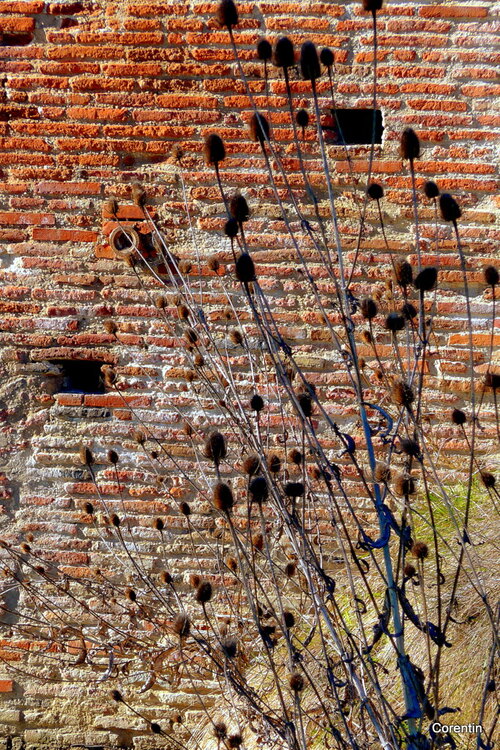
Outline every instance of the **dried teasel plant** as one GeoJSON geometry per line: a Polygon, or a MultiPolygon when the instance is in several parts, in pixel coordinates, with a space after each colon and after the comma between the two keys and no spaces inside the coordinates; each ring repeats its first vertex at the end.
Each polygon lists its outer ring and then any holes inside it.
{"type": "MultiPolygon", "coordinates": [[[[439,344],[435,298],[442,282],[439,266],[422,264],[417,190],[418,160],[425,148],[412,128],[401,134],[400,154],[409,167],[417,262],[392,256],[383,221],[384,188],[372,180],[373,142],[365,187],[358,192],[360,224],[375,212],[376,228],[390,259],[388,288],[383,292],[372,282],[357,281],[361,228],[347,254],[339,224],[329,155],[320,121],[324,90],[317,84],[327,71],[333,100],[333,53],[306,40],[297,56],[291,39],[261,40],[256,50],[259,64],[272,65],[285,82],[287,127],[298,159],[301,185],[290,179],[267,116],[260,112],[234,37],[239,12],[231,0],[219,4],[215,20],[228,37],[251,110],[249,136],[260,154],[267,185],[299,269],[295,274],[313,301],[335,380],[348,409],[340,415],[320,373],[308,371],[301,345],[293,341],[262,278],[259,248],[252,245],[252,198],[225,184],[221,166],[230,153],[219,134],[211,132],[199,157],[219,190],[221,255],[177,260],[148,206],[155,188],[134,185],[131,197],[144,214],[168,274],[162,278],[139,243],[132,246],[129,269],[158,326],[176,346],[160,355],[163,363],[180,362],[176,394],[157,378],[158,419],[151,425],[129,398],[119,368],[105,368],[105,388],[123,402],[136,422],[119,447],[100,446],[99,436],[80,448],[78,465],[93,496],[78,507],[80,526],[93,551],[78,570],[61,570],[33,538],[2,543],[5,589],[16,588],[18,601],[1,605],[15,637],[37,639],[19,670],[53,680],[90,686],[90,697],[133,719],[163,747],[190,748],[266,747],[305,750],[318,747],[429,750],[455,742],[447,732],[438,737],[429,725],[473,721],[483,726],[475,746],[492,750],[498,719],[498,587],[487,559],[495,548],[491,527],[500,499],[491,455],[478,427],[499,421],[496,399],[499,385],[489,345],[483,389],[479,392],[466,252],[460,233],[461,210],[456,200],[428,181],[424,192],[452,233],[462,274],[468,344],[463,353],[469,388],[455,404],[448,399],[444,423],[435,415],[441,394],[435,373],[447,358],[439,344]],[[143,527],[134,516],[133,467],[138,465],[155,486],[155,513],[143,527]],[[297,125],[323,167],[324,186],[311,179],[297,125]],[[466,457],[452,476],[445,441],[457,441],[466,457]],[[189,699],[175,721],[165,707],[172,694],[189,699]],[[474,669],[465,689],[458,663],[474,669]],[[293,87],[297,62],[301,77],[300,100],[293,87]]],[[[374,28],[373,107],[376,111],[377,15],[381,2],[362,2],[374,28]]],[[[488,265],[483,277],[491,299],[493,331],[498,270],[488,265]]],[[[192,230],[192,206],[183,187],[186,219],[192,230]]],[[[185,187],[183,159],[175,159],[180,184],[185,187]]],[[[115,322],[106,320],[105,330],[116,334],[115,322]]]]}

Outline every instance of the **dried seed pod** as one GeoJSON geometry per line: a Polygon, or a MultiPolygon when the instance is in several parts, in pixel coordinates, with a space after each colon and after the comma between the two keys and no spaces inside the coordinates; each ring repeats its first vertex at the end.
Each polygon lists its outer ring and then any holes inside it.
{"type": "Polygon", "coordinates": [[[234,638],[225,638],[221,640],[221,648],[223,653],[226,658],[230,659],[235,658],[237,654],[238,644],[237,640],[234,638]]]}
{"type": "Polygon", "coordinates": [[[496,480],[495,476],[491,473],[486,471],[482,471],[481,474],[481,479],[485,487],[489,488],[493,488],[496,484],[496,480]]]}
{"type": "Polygon", "coordinates": [[[111,198],[105,202],[103,206],[105,213],[109,214],[114,217],[118,214],[119,208],[118,202],[116,198],[111,198]]]}
{"type": "Polygon", "coordinates": [[[374,13],[382,8],[383,0],[362,0],[363,9],[370,12],[374,13]]]}
{"type": "Polygon", "coordinates": [[[207,265],[209,269],[210,270],[214,272],[218,271],[220,267],[220,263],[217,257],[218,256],[212,255],[208,260],[207,265]]]}
{"type": "Polygon", "coordinates": [[[89,448],[85,446],[82,446],[79,451],[80,461],[81,459],[82,464],[89,466],[93,464],[94,462],[93,454],[89,448]]]}
{"type": "Polygon", "coordinates": [[[360,304],[360,310],[362,315],[364,319],[368,320],[372,320],[378,313],[378,309],[377,305],[373,299],[369,298],[364,298],[360,304]]]}
{"type": "Polygon", "coordinates": [[[200,584],[201,583],[201,579],[199,575],[197,574],[192,573],[189,577],[189,582],[192,587],[196,589],[200,584]]]}
{"type": "Polygon", "coordinates": [[[325,46],[320,53],[320,60],[323,65],[328,68],[332,67],[334,63],[334,55],[331,49],[325,46]]]}
{"type": "Polygon", "coordinates": [[[417,441],[409,438],[403,438],[405,439],[400,439],[400,443],[402,451],[406,454],[412,457],[418,457],[420,454],[420,447],[417,441]]]}
{"type": "Polygon", "coordinates": [[[491,388],[495,391],[500,388],[500,374],[489,371],[485,374],[483,382],[485,387],[491,388]]]}
{"type": "Polygon", "coordinates": [[[267,463],[269,471],[272,473],[279,473],[281,469],[281,460],[279,456],[274,454],[269,457],[267,463]]]}
{"type": "Polygon", "coordinates": [[[219,431],[213,431],[206,440],[204,452],[205,457],[213,461],[215,466],[219,466],[221,461],[226,457],[227,453],[225,438],[219,431]]]}
{"type": "Polygon", "coordinates": [[[283,620],[285,627],[289,629],[293,627],[295,624],[295,617],[292,612],[288,611],[284,611],[283,614],[283,620]]]}
{"type": "Polygon", "coordinates": [[[296,564],[293,562],[289,562],[285,567],[285,572],[286,576],[290,578],[293,577],[296,573],[296,564]]]}
{"type": "Polygon", "coordinates": [[[288,456],[291,463],[292,463],[298,466],[302,464],[303,460],[303,454],[297,449],[295,448],[290,451],[288,456]]]}
{"type": "Polygon", "coordinates": [[[402,158],[412,162],[420,156],[420,143],[418,137],[412,128],[406,128],[402,134],[400,144],[400,150],[402,158]]]}
{"type": "Polygon", "coordinates": [[[234,504],[234,497],[231,488],[225,483],[220,482],[215,485],[213,492],[213,501],[214,505],[219,511],[228,513],[232,508],[234,504]]]}
{"type": "Polygon", "coordinates": [[[418,311],[412,303],[407,302],[402,305],[401,309],[401,313],[404,318],[408,321],[414,319],[418,315],[418,311]]]}
{"type": "Polygon", "coordinates": [[[383,188],[380,184],[376,183],[371,183],[367,189],[367,193],[370,198],[374,200],[379,200],[383,198],[384,194],[383,188]]]}
{"type": "Polygon", "coordinates": [[[294,672],[289,679],[289,684],[291,689],[296,693],[301,692],[304,688],[304,679],[302,675],[298,672],[294,672]]]}
{"type": "Polygon", "coordinates": [[[205,362],[204,358],[203,357],[200,353],[196,353],[194,357],[194,363],[195,367],[200,368],[204,366],[205,362]]]}
{"type": "Polygon", "coordinates": [[[156,518],[153,525],[156,530],[160,531],[160,532],[164,530],[165,526],[164,521],[160,518],[156,518]]]}
{"type": "Polygon", "coordinates": [[[140,445],[144,445],[147,439],[145,433],[141,430],[135,430],[133,434],[133,439],[140,445]]]}
{"type": "Polygon", "coordinates": [[[224,721],[219,721],[214,723],[213,727],[214,735],[218,740],[224,740],[227,736],[227,727],[224,721]]]}
{"type": "Polygon", "coordinates": [[[250,404],[250,408],[254,411],[258,413],[263,410],[264,406],[264,401],[260,395],[259,394],[255,394],[251,397],[250,404]]]}
{"type": "Polygon", "coordinates": [[[278,67],[287,68],[295,66],[295,53],[293,44],[289,38],[285,36],[279,38],[275,45],[274,54],[274,64],[278,67]]]}
{"type": "Polygon", "coordinates": [[[260,113],[254,113],[251,118],[249,128],[251,137],[254,142],[259,142],[262,146],[270,137],[270,126],[266,117],[260,113]]]}
{"type": "Polygon", "coordinates": [[[195,344],[198,342],[199,338],[197,333],[193,328],[189,328],[185,331],[184,335],[186,339],[189,344],[195,344]]]}
{"type": "Polygon", "coordinates": [[[167,300],[165,296],[161,295],[155,299],[155,304],[158,309],[163,309],[168,305],[167,300]]]}
{"type": "Polygon", "coordinates": [[[259,551],[262,551],[264,546],[264,539],[262,534],[261,533],[257,533],[252,536],[252,543],[253,547],[259,551]]]}
{"type": "Polygon", "coordinates": [[[224,232],[231,240],[237,236],[239,229],[239,223],[233,218],[231,218],[226,221],[224,228],[224,232]]]}
{"type": "Polygon", "coordinates": [[[156,722],[151,722],[150,725],[150,730],[155,734],[161,734],[162,732],[161,726],[156,722]]]}
{"type": "Polygon", "coordinates": [[[428,199],[433,199],[439,196],[440,192],[437,184],[433,181],[426,181],[424,185],[424,193],[428,199]]]}
{"type": "Polygon", "coordinates": [[[187,320],[189,316],[189,310],[187,306],[183,304],[177,307],[177,311],[178,315],[181,320],[187,320]]]}
{"type": "Polygon", "coordinates": [[[171,584],[173,580],[172,576],[171,575],[168,571],[162,571],[160,575],[160,579],[163,583],[167,584],[171,584]]]}
{"type": "Polygon", "coordinates": [[[227,745],[228,743],[229,748],[237,748],[241,746],[243,742],[243,738],[242,738],[241,734],[237,733],[230,735],[227,740],[227,745]]]}
{"type": "Polygon", "coordinates": [[[415,493],[415,484],[414,479],[410,476],[406,474],[400,474],[396,476],[394,483],[394,492],[400,496],[404,496],[411,495],[415,493]]]}
{"type": "Polygon", "coordinates": [[[249,487],[249,494],[252,502],[255,502],[260,505],[268,498],[268,487],[266,479],[264,477],[258,476],[251,480],[249,487]]]}
{"type": "Polygon", "coordinates": [[[413,577],[416,573],[417,572],[415,567],[411,564],[406,564],[403,571],[405,578],[409,578],[413,577]]]}
{"type": "Polygon", "coordinates": [[[305,488],[303,482],[287,482],[284,488],[285,496],[295,498],[303,496],[305,492],[305,488]]]}
{"type": "Polygon", "coordinates": [[[119,457],[116,451],[112,449],[110,449],[107,454],[108,461],[112,464],[115,465],[119,462],[119,457]]]}
{"type": "Polygon", "coordinates": [[[241,332],[237,329],[232,329],[229,334],[229,336],[233,344],[237,345],[237,346],[242,344],[243,342],[243,336],[241,332]]]}
{"type": "Polygon", "coordinates": [[[114,690],[111,692],[111,696],[114,701],[119,702],[123,702],[123,698],[119,690],[114,690]]]}
{"type": "Polygon", "coordinates": [[[216,134],[210,134],[206,139],[204,145],[204,156],[206,165],[217,165],[225,159],[226,153],[224,144],[220,136],[216,134]]]}
{"type": "Polygon", "coordinates": [[[184,517],[189,517],[191,514],[191,510],[190,505],[186,502],[184,501],[179,504],[179,510],[184,517]]]}
{"type": "Polygon", "coordinates": [[[466,423],[466,416],[464,412],[462,410],[458,409],[454,409],[452,412],[451,417],[452,422],[456,425],[462,425],[466,423]]]}
{"type": "Polygon", "coordinates": [[[172,624],[173,631],[182,638],[186,637],[189,635],[191,623],[187,615],[183,613],[179,613],[175,618],[172,624]]]}
{"type": "Polygon", "coordinates": [[[216,15],[216,19],[220,26],[225,26],[229,29],[238,24],[238,12],[235,4],[233,0],[221,0],[217,9],[216,15]]]}
{"type": "Polygon", "coordinates": [[[118,515],[114,513],[114,514],[111,515],[110,520],[111,524],[116,528],[119,528],[121,523],[120,519],[118,515]]]}
{"type": "Polygon", "coordinates": [[[146,204],[147,200],[147,196],[146,192],[140,184],[136,182],[132,186],[132,199],[135,205],[143,209],[146,204]]]}
{"type": "Polygon", "coordinates": [[[372,335],[369,330],[363,330],[361,333],[361,338],[363,342],[367,344],[371,344],[373,343],[373,339],[372,335]]]}
{"type": "Polygon", "coordinates": [[[302,392],[297,394],[297,398],[298,402],[304,416],[304,417],[308,418],[312,416],[313,407],[311,395],[307,392],[302,392]]]}
{"type": "Polygon", "coordinates": [[[423,542],[415,542],[412,547],[411,551],[414,557],[421,560],[427,558],[429,553],[428,546],[423,542]]]}
{"type": "Polygon", "coordinates": [[[432,290],[436,286],[438,275],[438,270],[434,267],[427,267],[422,270],[416,277],[414,281],[414,285],[416,289],[422,292],[427,292],[432,290]]]}
{"type": "Polygon", "coordinates": [[[126,591],[126,595],[127,599],[132,602],[136,602],[137,598],[136,592],[133,589],[129,588],[126,591]]]}
{"type": "Polygon", "coordinates": [[[391,470],[389,465],[383,462],[377,462],[375,466],[374,473],[374,477],[377,482],[382,482],[387,484],[391,478],[391,470]]]}
{"type": "Polygon", "coordinates": [[[94,513],[94,507],[92,503],[90,502],[86,502],[84,506],[84,511],[85,509],[86,514],[91,515],[95,514],[94,513]]]}
{"type": "Polygon", "coordinates": [[[442,193],[439,198],[439,203],[441,215],[444,221],[454,222],[461,217],[461,210],[456,200],[448,193],[442,193]]]}
{"type": "Polygon", "coordinates": [[[414,400],[414,394],[412,388],[407,384],[400,380],[394,383],[391,393],[393,402],[399,406],[404,406],[409,409],[414,400]]]}
{"type": "Polygon", "coordinates": [[[397,333],[405,328],[405,318],[399,313],[395,312],[391,312],[386,318],[385,322],[385,326],[387,330],[391,331],[391,333],[397,333]]]}
{"type": "Polygon", "coordinates": [[[246,458],[243,463],[243,472],[249,476],[254,476],[260,469],[260,458],[256,455],[251,455],[246,458]]]}
{"type": "Polygon", "coordinates": [[[395,265],[395,274],[397,282],[402,286],[406,287],[412,283],[413,279],[413,274],[412,267],[410,263],[404,260],[399,259],[395,265]]]}
{"type": "Polygon", "coordinates": [[[213,591],[212,584],[208,581],[204,581],[198,585],[197,590],[196,588],[195,598],[198,603],[204,604],[210,601],[212,597],[213,591]]]}
{"type": "Polygon", "coordinates": [[[111,320],[105,320],[103,324],[104,329],[111,335],[115,334],[117,330],[117,326],[115,322],[111,320]]]}
{"type": "Polygon", "coordinates": [[[235,270],[236,276],[239,281],[246,284],[255,281],[255,266],[252,257],[247,253],[243,253],[236,259],[235,270]]]}
{"type": "Polygon", "coordinates": [[[483,273],[485,283],[493,287],[499,284],[499,272],[495,267],[491,265],[484,266],[483,273]]]}
{"type": "Polygon", "coordinates": [[[297,111],[296,116],[296,121],[299,126],[304,129],[308,126],[309,122],[309,113],[304,109],[302,108],[297,111]]]}
{"type": "Polygon", "coordinates": [[[300,65],[302,75],[305,80],[315,80],[321,76],[321,68],[316,46],[312,41],[307,41],[301,46],[300,65]]]}
{"type": "Polygon", "coordinates": [[[229,204],[229,210],[232,217],[240,224],[249,220],[249,209],[248,204],[244,196],[239,193],[237,193],[231,197],[229,204]]]}
{"type": "Polygon", "coordinates": [[[263,38],[258,41],[256,49],[257,49],[257,53],[258,59],[263,61],[267,61],[271,59],[272,55],[272,47],[270,43],[266,38],[263,38]]]}

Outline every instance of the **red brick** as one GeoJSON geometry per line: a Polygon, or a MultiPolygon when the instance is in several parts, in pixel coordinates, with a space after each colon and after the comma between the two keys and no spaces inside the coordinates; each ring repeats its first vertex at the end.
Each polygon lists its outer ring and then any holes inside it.
{"type": "Polygon", "coordinates": [[[44,240],[58,242],[93,242],[98,238],[98,234],[92,231],[65,229],[33,229],[33,239],[42,241],[44,240]]]}
{"type": "Polygon", "coordinates": [[[0,13],[17,13],[25,15],[26,14],[37,14],[43,12],[45,2],[42,0],[0,0],[0,13]]]}
{"type": "Polygon", "coordinates": [[[55,222],[55,218],[53,214],[35,213],[14,213],[4,212],[0,214],[0,224],[15,225],[53,225],[55,222]]]}
{"type": "Polygon", "coordinates": [[[424,17],[445,18],[485,18],[488,14],[488,6],[456,5],[450,5],[446,2],[443,3],[438,5],[434,4],[420,7],[419,11],[419,15],[424,17]]]}
{"type": "Polygon", "coordinates": [[[0,681],[0,693],[8,693],[13,692],[13,681],[8,679],[3,679],[1,680],[0,681]]]}

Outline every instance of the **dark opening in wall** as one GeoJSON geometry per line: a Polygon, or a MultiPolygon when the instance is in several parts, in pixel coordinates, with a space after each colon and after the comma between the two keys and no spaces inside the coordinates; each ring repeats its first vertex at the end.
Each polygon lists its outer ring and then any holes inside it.
{"type": "MultiPolygon", "coordinates": [[[[336,143],[350,145],[370,145],[372,141],[374,113],[373,109],[351,108],[353,109],[332,109],[331,111],[333,120],[331,125],[326,125],[323,129],[330,133],[336,143]]],[[[383,130],[382,117],[382,111],[377,109],[375,112],[375,134],[374,143],[381,143],[383,130]]]]}
{"type": "Polygon", "coordinates": [[[99,394],[105,392],[103,379],[101,373],[102,361],[76,360],[52,360],[52,364],[58,366],[60,372],[61,382],[58,388],[58,392],[63,393],[72,393],[99,394]]]}

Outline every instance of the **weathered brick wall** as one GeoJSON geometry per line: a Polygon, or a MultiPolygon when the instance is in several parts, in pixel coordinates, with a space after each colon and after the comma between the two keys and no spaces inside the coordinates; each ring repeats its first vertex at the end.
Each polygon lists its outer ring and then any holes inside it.
{"type": "MultiPolygon", "coordinates": [[[[250,107],[237,73],[227,35],[213,20],[216,3],[168,0],[152,3],[132,0],[56,2],[0,0],[2,34],[1,145],[1,385],[2,537],[17,542],[32,532],[38,545],[74,574],[89,561],[90,544],[83,530],[82,502],[94,492],[76,458],[79,444],[91,442],[98,452],[118,445],[130,461],[120,477],[128,483],[127,510],[147,546],[150,516],[171,511],[147,470],[134,471],[132,410],[175,444],[179,430],[168,407],[169,395],[182,401],[185,388],[169,336],[157,320],[132,271],[114,257],[105,239],[114,223],[102,213],[102,202],[111,195],[120,198],[123,218],[140,223],[140,213],[129,205],[131,183],[138,179],[150,185],[160,223],[179,256],[193,259],[176,169],[169,155],[173,143],[182,143],[190,207],[203,236],[203,253],[217,251],[229,261],[228,247],[220,232],[222,211],[212,172],[205,168],[201,154],[204,135],[215,130],[224,138],[229,155],[221,170],[225,186],[242,188],[254,212],[247,231],[264,287],[272,291],[279,319],[298,348],[312,379],[348,418],[343,381],[333,371],[323,330],[291,262],[294,254],[278,220],[261,157],[246,135],[250,107]],[[58,382],[50,359],[88,358],[116,364],[128,384],[124,400],[113,394],[57,394],[58,382]],[[117,335],[107,334],[102,322],[111,317],[118,325],[117,335]],[[168,396],[159,401],[154,384],[162,378],[168,396]]],[[[385,187],[384,209],[392,252],[415,260],[409,172],[398,156],[399,133],[409,124],[419,132],[424,152],[417,164],[418,187],[430,177],[459,198],[464,214],[461,226],[470,271],[478,367],[485,361],[492,296],[480,283],[482,265],[498,257],[498,116],[495,111],[499,54],[494,45],[498,27],[496,2],[411,2],[390,2],[379,15],[378,102],[384,117],[384,141],[375,149],[374,176],[385,187]]],[[[266,2],[239,4],[241,20],[235,35],[258,105],[269,111],[275,138],[302,198],[281,75],[270,66],[270,98],[266,99],[262,64],[255,61],[255,42],[264,32],[271,40],[287,32],[298,44],[308,38],[335,51],[335,88],[337,107],[371,106],[373,52],[371,20],[355,2],[266,2]]],[[[79,704],[76,688],[47,681],[43,686],[21,672],[11,673],[1,664],[0,734],[24,737],[28,745],[127,742],[133,721],[96,707],[92,697],[79,704]]],[[[441,270],[437,307],[437,330],[441,347],[448,352],[432,376],[440,392],[436,413],[458,402],[468,388],[465,311],[458,257],[449,227],[439,223],[439,251],[435,245],[433,208],[419,192],[423,264],[437,263],[441,270]]],[[[371,207],[353,291],[357,294],[368,286],[386,295],[389,260],[371,207]]],[[[358,210],[343,147],[328,146],[339,199],[341,229],[349,261],[357,238],[358,210]]],[[[313,184],[323,183],[313,128],[308,129],[304,146],[313,184]]],[[[349,147],[359,197],[364,186],[369,147],[349,147]]],[[[8,649],[3,641],[0,657],[21,670],[26,643],[8,649]]],[[[297,100],[312,113],[309,85],[296,79],[292,87],[297,100]]],[[[483,449],[493,451],[493,433],[485,421],[483,449]]],[[[330,103],[327,78],[318,84],[324,108],[330,103]]],[[[450,428],[448,448],[464,449],[450,428]]],[[[172,528],[180,525],[177,514],[167,515],[172,528]]],[[[212,299],[214,310],[224,301],[212,299]]]]}

